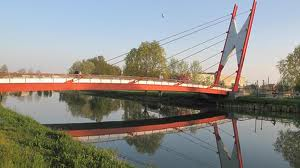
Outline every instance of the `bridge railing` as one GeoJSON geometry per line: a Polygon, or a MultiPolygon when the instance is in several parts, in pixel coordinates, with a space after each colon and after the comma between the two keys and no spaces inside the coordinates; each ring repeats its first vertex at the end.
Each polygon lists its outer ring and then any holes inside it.
{"type": "MultiPolygon", "coordinates": [[[[0,83],[30,83],[34,78],[39,79],[45,79],[46,83],[54,82],[61,83],[69,81],[75,82],[81,83],[79,82],[86,83],[105,83],[136,84],[147,84],[164,85],[168,85],[170,86],[175,85],[188,87],[205,88],[212,88],[215,90],[223,90],[230,91],[230,88],[205,86],[202,82],[194,82],[187,80],[167,79],[163,79],[152,77],[147,77],[125,76],[102,75],[82,74],[66,74],[34,73],[0,73],[0,83]],[[47,77],[50,80],[46,80],[47,77]],[[5,79],[5,81],[1,81],[5,79]]],[[[43,80],[38,80],[41,81],[43,80]]]]}

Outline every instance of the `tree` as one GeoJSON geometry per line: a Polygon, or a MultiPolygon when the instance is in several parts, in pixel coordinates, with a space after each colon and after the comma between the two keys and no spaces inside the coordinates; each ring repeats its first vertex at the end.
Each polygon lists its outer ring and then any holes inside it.
{"type": "Polygon", "coordinates": [[[0,72],[3,73],[7,73],[8,72],[8,68],[6,64],[3,64],[0,68],[0,72]]]}
{"type": "Polygon", "coordinates": [[[297,91],[300,92],[300,78],[296,80],[296,83],[294,88],[296,92],[297,91]]]}
{"type": "Polygon", "coordinates": [[[84,74],[106,75],[121,75],[121,70],[118,66],[114,66],[107,63],[104,58],[103,56],[98,56],[90,59],[79,61],[74,62],[70,68],[69,69],[69,73],[72,74],[76,72],[77,71],[79,71],[84,74]]]}
{"type": "Polygon", "coordinates": [[[290,86],[291,87],[289,83],[285,80],[283,80],[279,81],[276,85],[277,86],[275,86],[277,91],[282,92],[290,90],[290,86]]]}
{"type": "Polygon", "coordinates": [[[95,70],[95,66],[93,62],[83,60],[80,66],[80,70],[82,74],[92,74],[95,70]]]}
{"type": "Polygon", "coordinates": [[[29,74],[33,73],[34,73],[34,72],[33,68],[29,68],[31,69],[28,69],[27,73],[31,73],[29,74]]]}
{"type": "Polygon", "coordinates": [[[125,75],[136,76],[154,77],[158,77],[161,75],[166,76],[166,63],[165,52],[163,48],[161,47],[157,41],[152,41],[154,42],[142,42],[138,49],[134,48],[133,48],[128,54],[125,59],[125,64],[124,73],[125,75]]]}
{"type": "Polygon", "coordinates": [[[296,86],[296,82],[299,80],[300,80],[300,45],[294,49],[293,53],[288,54],[288,56],[280,61],[279,62],[277,66],[281,75],[281,80],[286,83],[292,88],[296,86]]]}
{"type": "Polygon", "coordinates": [[[121,75],[121,69],[117,66],[111,65],[106,62],[104,57],[102,56],[97,56],[99,57],[95,57],[87,60],[87,61],[92,62],[95,66],[95,70],[94,68],[93,74],[102,75],[121,75]]]}
{"type": "Polygon", "coordinates": [[[24,68],[19,69],[17,72],[20,73],[26,73],[26,69],[24,68]]]}
{"type": "Polygon", "coordinates": [[[69,73],[71,74],[73,74],[77,71],[80,71],[81,69],[81,61],[76,61],[76,63],[75,61],[69,69],[69,73]]]}
{"type": "Polygon", "coordinates": [[[174,58],[172,58],[169,63],[168,65],[169,77],[173,79],[177,79],[178,74],[177,73],[177,66],[178,60],[174,58]]]}
{"type": "Polygon", "coordinates": [[[199,61],[195,60],[191,63],[190,68],[191,76],[193,81],[197,81],[197,76],[202,72],[202,68],[199,61]]]}
{"type": "Polygon", "coordinates": [[[170,61],[168,66],[169,70],[168,70],[170,74],[170,78],[175,79],[189,78],[190,74],[189,65],[188,63],[182,60],[180,61],[174,58],[173,57],[170,61]]]}
{"type": "Polygon", "coordinates": [[[189,64],[186,62],[182,60],[183,61],[178,62],[177,67],[177,73],[180,75],[188,75],[190,73],[189,68],[189,64]]]}

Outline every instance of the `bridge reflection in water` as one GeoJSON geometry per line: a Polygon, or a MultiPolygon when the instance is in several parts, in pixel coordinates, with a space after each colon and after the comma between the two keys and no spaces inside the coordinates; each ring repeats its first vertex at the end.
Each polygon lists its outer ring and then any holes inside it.
{"type": "MultiPolygon", "coordinates": [[[[80,141],[91,143],[97,143],[121,140],[127,137],[133,137],[152,134],[165,133],[172,133],[181,132],[193,136],[193,135],[185,131],[191,128],[204,129],[211,127],[213,127],[213,133],[215,137],[215,142],[217,145],[217,151],[215,151],[219,158],[220,162],[222,168],[242,168],[243,166],[242,154],[240,146],[237,123],[237,119],[229,116],[225,113],[215,113],[207,112],[203,113],[163,118],[148,119],[127,121],[114,121],[94,123],[82,123],[60,124],[46,124],[46,126],[56,129],[64,130],[67,133],[80,141]],[[220,125],[228,122],[232,122],[233,132],[233,148],[231,154],[227,151],[225,146],[219,133],[219,130],[225,131],[218,127],[220,125]]],[[[160,145],[166,150],[175,152],[178,156],[187,157],[182,154],[166,146],[160,145]]],[[[122,154],[118,155],[125,159],[130,159],[122,154]]],[[[232,135],[231,133],[226,132],[227,134],[232,135]]],[[[202,141],[201,139],[194,137],[195,138],[202,141]]],[[[204,142],[205,143],[211,145],[210,143],[204,142]]],[[[130,160],[134,162],[134,159],[130,160]]]]}

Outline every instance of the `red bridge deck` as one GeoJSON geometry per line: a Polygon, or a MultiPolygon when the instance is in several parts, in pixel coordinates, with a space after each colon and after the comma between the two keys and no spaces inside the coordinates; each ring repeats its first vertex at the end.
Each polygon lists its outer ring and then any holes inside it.
{"type": "Polygon", "coordinates": [[[117,90],[140,91],[157,91],[180,92],[190,92],[210,94],[223,95],[228,95],[226,94],[232,90],[227,88],[206,86],[199,84],[193,83],[186,81],[170,80],[166,80],[155,78],[128,77],[124,76],[106,76],[84,75],[74,75],[52,74],[54,75],[46,74],[2,74],[0,77],[0,92],[7,92],[30,91],[42,91],[53,90],[57,91],[74,90],[110,90],[112,91],[117,90]]]}

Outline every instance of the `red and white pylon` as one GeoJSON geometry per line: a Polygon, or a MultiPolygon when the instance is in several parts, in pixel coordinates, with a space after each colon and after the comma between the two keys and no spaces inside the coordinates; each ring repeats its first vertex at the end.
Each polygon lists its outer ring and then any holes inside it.
{"type": "Polygon", "coordinates": [[[244,24],[239,32],[237,32],[236,21],[236,16],[238,7],[235,3],[232,15],[232,16],[227,35],[223,51],[222,50],[222,55],[218,69],[216,73],[215,81],[214,82],[214,86],[216,86],[219,84],[220,78],[222,71],[228,60],[229,56],[235,48],[237,58],[238,68],[236,72],[236,77],[234,85],[232,91],[234,92],[238,91],[239,83],[243,66],[244,61],[247,49],[249,39],[253,22],[254,17],[257,3],[256,0],[254,0],[252,5],[251,12],[248,17],[244,24]]]}

